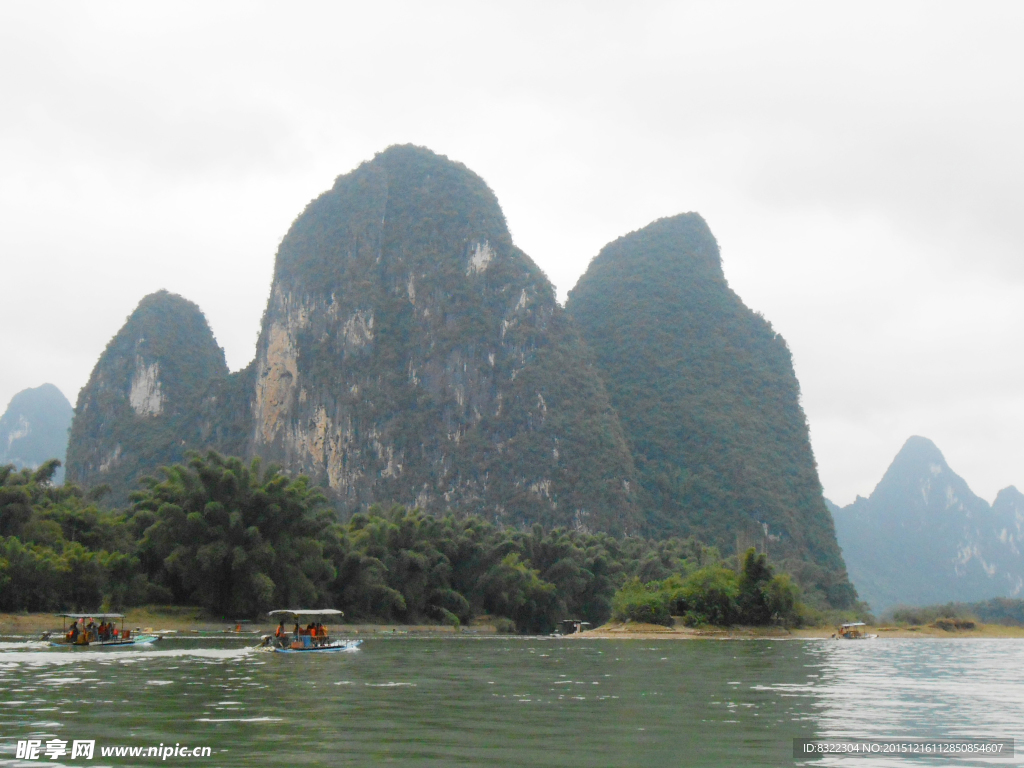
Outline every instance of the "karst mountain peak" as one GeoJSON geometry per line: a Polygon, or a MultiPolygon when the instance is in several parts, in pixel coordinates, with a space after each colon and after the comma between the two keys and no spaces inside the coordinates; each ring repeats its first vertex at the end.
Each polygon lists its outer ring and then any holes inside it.
{"type": "Polygon", "coordinates": [[[140,476],[194,448],[263,459],[320,484],[343,516],[377,503],[413,505],[433,514],[476,513],[504,525],[558,527],[641,535],[695,534],[728,553],[751,544],[767,549],[802,582],[812,601],[843,607],[854,599],[823,501],[787,347],[766,321],[746,308],[725,282],[717,244],[706,222],[696,212],[665,218],[613,242],[598,254],[562,309],[546,276],[513,242],[495,193],[470,169],[420,146],[392,146],[338,179],[301,212],[280,243],[254,360],[246,369],[229,375],[212,334],[182,306],[171,328],[192,322],[197,336],[179,352],[194,371],[186,398],[179,382],[162,378],[167,362],[145,352],[140,319],[133,316],[104,353],[79,401],[69,460],[74,478],[86,484],[110,483],[123,498],[140,476]]]}

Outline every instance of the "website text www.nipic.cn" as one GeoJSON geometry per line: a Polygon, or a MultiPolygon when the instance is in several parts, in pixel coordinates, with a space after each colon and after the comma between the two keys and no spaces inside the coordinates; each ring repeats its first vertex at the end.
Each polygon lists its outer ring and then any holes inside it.
{"type": "MultiPolygon", "coordinates": [[[[93,760],[96,752],[96,740],[74,740],[70,742],[59,739],[39,740],[21,740],[17,742],[16,759],[33,760],[45,759],[56,760],[60,758],[93,760]]],[[[99,751],[101,757],[146,757],[164,760],[176,758],[210,757],[212,753],[211,747],[197,747],[183,746],[179,743],[172,745],[162,743],[158,746],[141,747],[116,745],[112,746],[100,746],[99,751]]]]}

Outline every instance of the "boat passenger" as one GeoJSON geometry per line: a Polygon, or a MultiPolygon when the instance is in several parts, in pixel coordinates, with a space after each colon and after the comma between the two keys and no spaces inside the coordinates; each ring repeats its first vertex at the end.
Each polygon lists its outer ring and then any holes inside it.
{"type": "Polygon", "coordinates": [[[279,624],[275,633],[275,638],[280,638],[284,636],[286,632],[284,624],[284,620],[282,619],[279,624]]]}
{"type": "Polygon", "coordinates": [[[78,637],[79,633],[78,626],[78,621],[72,623],[72,627],[67,636],[68,641],[73,644],[77,642],[78,637]]]}

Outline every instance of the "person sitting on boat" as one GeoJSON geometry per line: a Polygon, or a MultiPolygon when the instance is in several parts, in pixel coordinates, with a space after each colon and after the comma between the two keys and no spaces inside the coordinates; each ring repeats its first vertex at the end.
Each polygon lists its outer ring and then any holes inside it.
{"type": "Polygon", "coordinates": [[[77,641],[79,633],[78,626],[78,621],[73,622],[70,630],[67,635],[67,638],[70,643],[75,644],[77,641]]]}
{"type": "Polygon", "coordinates": [[[275,632],[275,638],[282,638],[287,632],[284,625],[284,620],[282,619],[279,624],[275,632]]]}

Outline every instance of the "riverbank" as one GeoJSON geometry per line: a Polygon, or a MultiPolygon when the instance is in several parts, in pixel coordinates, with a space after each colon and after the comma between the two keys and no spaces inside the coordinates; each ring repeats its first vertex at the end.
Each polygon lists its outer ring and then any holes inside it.
{"type": "MultiPolygon", "coordinates": [[[[570,637],[578,639],[658,639],[679,640],[712,639],[830,639],[836,630],[830,627],[803,628],[790,630],[777,627],[686,627],[678,620],[674,627],[637,623],[609,623],[570,637]]],[[[200,608],[184,607],[144,607],[127,609],[124,626],[133,630],[182,634],[202,634],[247,635],[273,632],[275,624],[270,620],[255,622],[210,618],[200,608]]],[[[330,629],[335,636],[352,635],[388,636],[409,635],[441,635],[454,636],[499,634],[498,628],[485,617],[469,626],[458,628],[443,625],[359,624],[333,624],[330,629]]],[[[994,624],[976,624],[973,628],[948,630],[935,625],[865,627],[865,632],[886,638],[1024,638],[1024,628],[994,624]]],[[[30,636],[61,629],[62,619],[51,613],[27,613],[23,614],[0,614],[0,636],[30,636]]]]}
{"type": "MultiPolygon", "coordinates": [[[[681,640],[704,639],[831,639],[835,632],[835,628],[815,627],[789,630],[777,627],[686,627],[679,623],[672,627],[629,622],[625,623],[612,622],[574,636],[583,639],[654,639],[681,640]]],[[[948,630],[934,625],[901,627],[892,626],[864,627],[864,631],[869,634],[876,634],[882,638],[1024,638],[1024,627],[1011,627],[993,624],[977,624],[971,629],[958,629],[948,630]]]]}
{"type": "MultiPolygon", "coordinates": [[[[200,608],[184,607],[146,607],[125,609],[124,627],[149,633],[156,632],[183,634],[212,634],[239,635],[273,633],[276,623],[269,619],[257,622],[210,618],[200,608]]],[[[373,635],[430,634],[452,635],[463,634],[496,634],[498,630],[492,623],[485,620],[462,628],[440,625],[352,624],[335,623],[331,625],[332,635],[373,635]]],[[[0,614],[0,636],[29,636],[62,629],[62,618],[52,613],[20,613],[16,614],[0,614]]]]}

